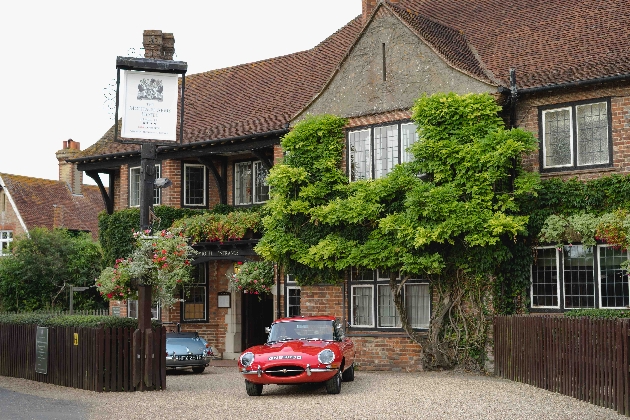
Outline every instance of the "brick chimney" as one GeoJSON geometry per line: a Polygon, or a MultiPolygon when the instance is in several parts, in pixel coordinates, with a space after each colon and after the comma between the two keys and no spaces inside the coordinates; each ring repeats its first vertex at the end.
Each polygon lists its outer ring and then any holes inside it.
{"type": "Polygon", "coordinates": [[[55,153],[59,163],[59,180],[66,183],[72,194],[78,195],[82,195],[83,172],[77,170],[77,165],[66,161],[75,157],[81,151],[80,147],[80,143],[70,139],[63,142],[63,148],[55,153]]]}
{"type": "Polygon", "coordinates": [[[145,30],[143,33],[143,46],[145,50],[145,58],[156,59],[172,60],[175,50],[174,45],[175,41],[173,33],[164,33],[160,30],[145,30]]]}

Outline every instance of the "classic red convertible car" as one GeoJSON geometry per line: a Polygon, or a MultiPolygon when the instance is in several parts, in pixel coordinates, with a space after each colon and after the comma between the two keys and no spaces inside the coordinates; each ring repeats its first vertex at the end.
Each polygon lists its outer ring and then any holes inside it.
{"type": "Polygon", "coordinates": [[[264,385],[271,384],[295,384],[325,382],[327,393],[338,394],[341,389],[341,381],[354,381],[354,344],[350,339],[344,336],[342,326],[332,316],[319,316],[301,317],[283,318],[276,320],[268,331],[269,335],[266,344],[251,347],[240,355],[238,363],[239,371],[244,375],[247,394],[251,396],[260,396],[264,385]]]}

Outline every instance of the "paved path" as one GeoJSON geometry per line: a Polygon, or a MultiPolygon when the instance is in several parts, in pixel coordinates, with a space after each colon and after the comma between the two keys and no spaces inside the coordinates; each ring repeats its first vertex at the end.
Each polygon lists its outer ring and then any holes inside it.
{"type": "Polygon", "coordinates": [[[343,383],[340,395],[328,395],[323,385],[315,384],[295,386],[265,385],[261,397],[250,397],[246,395],[243,379],[238,373],[233,361],[214,362],[203,374],[196,375],[189,371],[180,371],[167,374],[167,389],[162,391],[127,393],[96,393],[0,376],[0,420],[55,419],[90,420],[111,419],[169,419],[307,419],[481,419],[485,420],[592,419],[628,419],[613,411],[523,384],[490,377],[452,372],[428,373],[356,372],[355,382],[343,383]]]}

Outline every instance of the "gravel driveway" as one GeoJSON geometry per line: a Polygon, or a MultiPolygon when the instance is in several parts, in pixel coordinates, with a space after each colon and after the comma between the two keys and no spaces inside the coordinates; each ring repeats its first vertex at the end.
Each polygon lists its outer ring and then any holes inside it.
{"type": "MultiPolygon", "coordinates": [[[[261,397],[246,396],[243,380],[234,367],[211,367],[200,375],[180,371],[167,374],[167,391],[124,393],[97,393],[0,376],[0,388],[13,392],[27,394],[29,399],[33,396],[58,399],[60,408],[68,401],[81,408],[79,416],[73,414],[73,419],[281,419],[287,418],[318,419],[340,418],[353,419],[541,419],[628,419],[613,411],[523,384],[495,378],[455,372],[425,373],[356,372],[355,382],[343,383],[340,395],[327,395],[324,385],[281,386],[275,385],[265,386],[261,397]]],[[[25,414],[21,419],[44,418],[25,414]]],[[[3,414],[12,411],[0,410],[0,419],[4,419],[3,414]]]]}

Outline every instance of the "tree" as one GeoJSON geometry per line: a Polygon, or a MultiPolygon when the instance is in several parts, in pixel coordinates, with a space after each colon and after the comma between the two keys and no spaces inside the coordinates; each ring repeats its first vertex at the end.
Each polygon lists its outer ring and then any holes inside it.
{"type": "Polygon", "coordinates": [[[453,94],[437,94],[420,98],[413,107],[413,119],[418,126],[418,140],[411,149],[416,160],[396,166],[385,178],[350,183],[340,172],[341,153],[334,157],[344,134],[331,128],[343,124],[344,120],[328,117],[304,121],[283,139],[282,145],[288,153],[284,163],[273,168],[268,179],[272,192],[269,215],[264,219],[265,233],[257,249],[265,258],[274,259],[288,266],[290,270],[304,266],[327,275],[295,276],[300,284],[309,284],[339,279],[344,270],[353,267],[390,271],[390,288],[404,328],[408,335],[423,346],[425,368],[449,367],[456,363],[479,366],[483,358],[491,308],[491,292],[502,265],[511,258],[511,246],[526,230],[528,217],[520,212],[520,200],[535,193],[538,183],[537,175],[521,170],[521,156],[534,150],[537,141],[530,133],[517,129],[507,131],[498,115],[500,108],[491,96],[475,94],[460,96],[453,94]],[[402,292],[405,282],[416,274],[430,279],[433,292],[438,298],[432,315],[428,337],[416,334],[408,323],[402,292]]]}
{"type": "MultiPolygon", "coordinates": [[[[64,309],[68,307],[68,299],[59,299],[66,296],[70,286],[90,286],[100,271],[102,256],[100,246],[86,233],[74,233],[61,229],[50,230],[43,228],[34,228],[28,234],[14,238],[10,255],[0,258],[0,305],[4,310],[15,311],[30,311],[42,309],[64,309]]],[[[77,307],[91,307],[102,306],[103,302],[98,296],[95,289],[77,295],[77,307]]]]}

